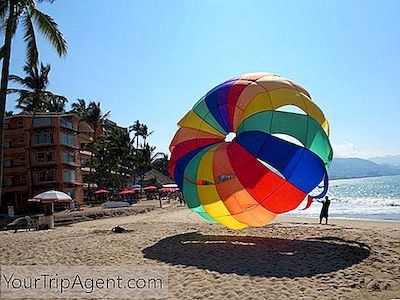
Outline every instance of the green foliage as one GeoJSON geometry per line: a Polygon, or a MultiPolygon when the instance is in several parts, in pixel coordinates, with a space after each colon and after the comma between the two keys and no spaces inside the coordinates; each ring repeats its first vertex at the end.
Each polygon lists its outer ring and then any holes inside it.
{"type": "MultiPolygon", "coordinates": [[[[122,189],[126,187],[129,180],[133,178],[139,178],[153,168],[160,168],[167,173],[168,158],[166,154],[155,152],[155,147],[148,144],[146,141],[141,148],[134,147],[137,141],[138,135],[135,135],[130,139],[129,131],[119,127],[113,126],[102,132],[104,133],[99,139],[96,145],[92,148],[93,152],[93,167],[96,171],[94,174],[94,180],[100,188],[110,188],[122,189]]],[[[136,128],[142,128],[147,125],[141,124],[136,128]]]]}
{"type": "Polygon", "coordinates": [[[51,69],[50,65],[45,66],[41,64],[39,69],[37,65],[26,64],[23,69],[26,77],[21,77],[17,75],[10,75],[8,79],[21,87],[17,88],[12,88],[8,89],[8,93],[15,93],[19,96],[16,101],[17,103],[16,107],[25,112],[60,112],[64,111],[64,107],[67,100],[64,96],[57,95],[46,89],[49,82],[49,73],[51,69]]]}

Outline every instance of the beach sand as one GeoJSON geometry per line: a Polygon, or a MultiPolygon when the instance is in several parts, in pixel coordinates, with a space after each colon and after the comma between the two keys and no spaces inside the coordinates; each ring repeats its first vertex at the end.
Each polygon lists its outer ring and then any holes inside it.
{"type": "Polygon", "coordinates": [[[319,225],[315,219],[280,216],[271,224],[263,228],[253,228],[237,231],[226,229],[220,225],[206,222],[186,208],[174,204],[166,208],[153,210],[142,214],[83,222],[57,228],[53,230],[26,232],[21,230],[15,234],[11,232],[0,232],[0,265],[128,266],[160,266],[168,268],[168,293],[170,299],[372,299],[385,299],[400,298],[400,222],[385,222],[342,220],[331,220],[331,225],[319,225]],[[111,228],[120,225],[132,231],[120,234],[111,233],[111,228]]]}

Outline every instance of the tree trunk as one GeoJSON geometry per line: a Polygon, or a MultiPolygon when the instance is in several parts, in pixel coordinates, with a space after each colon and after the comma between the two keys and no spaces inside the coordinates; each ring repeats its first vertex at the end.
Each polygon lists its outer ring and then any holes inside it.
{"type": "Polygon", "coordinates": [[[13,32],[13,28],[15,24],[15,0],[10,0],[9,5],[10,5],[9,12],[9,16],[7,22],[5,35],[4,46],[4,52],[2,70],[1,84],[0,89],[0,208],[2,204],[3,186],[3,174],[4,140],[4,121],[6,104],[7,90],[8,86],[9,68],[11,52],[11,44],[13,32]]]}

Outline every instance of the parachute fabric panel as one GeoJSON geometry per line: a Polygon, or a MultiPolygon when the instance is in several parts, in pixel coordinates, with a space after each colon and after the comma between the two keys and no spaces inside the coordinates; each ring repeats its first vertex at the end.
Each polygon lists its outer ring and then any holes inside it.
{"type": "Polygon", "coordinates": [[[313,102],[309,93],[297,83],[274,74],[266,73],[250,73],[231,79],[215,87],[199,100],[189,112],[177,123],[180,127],[170,145],[171,157],[169,170],[182,190],[189,208],[198,213],[207,220],[218,222],[229,228],[242,229],[248,226],[264,226],[273,220],[277,214],[293,210],[307,197],[308,201],[307,208],[312,202],[312,198],[322,197],[327,193],[329,180],[327,170],[333,157],[333,152],[329,140],[329,124],[320,108],[313,102]],[[324,180],[324,190],[317,196],[306,196],[324,180]],[[305,113],[298,113],[281,110],[287,106],[293,106],[305,113]],[[234,139],[224,140],[232,131],[237,135],[234,139]]]}

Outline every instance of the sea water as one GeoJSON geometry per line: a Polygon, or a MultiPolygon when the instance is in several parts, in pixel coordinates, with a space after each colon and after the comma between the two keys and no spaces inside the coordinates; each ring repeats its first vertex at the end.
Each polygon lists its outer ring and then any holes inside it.
{"type": "MultiPolygon", "coordinates": [[[[400,221],[400,176],[385,176],[381,177],[377,177],[350,179],[332,180],[329,183],[329,190],[328,195],[331,200],[329,211],[329,217],[336,218],[366,219],[383,220],[393,220],[400,221]]],[[[286,214],[289,215],[312,217],[318,217],[322,204],[315,201],[308,210],[302,210],[305,206],[307,201],[304,201],[298,208],[286,214]]],[[[315,195],[319,192],[315,190],[315,195]]]]}

